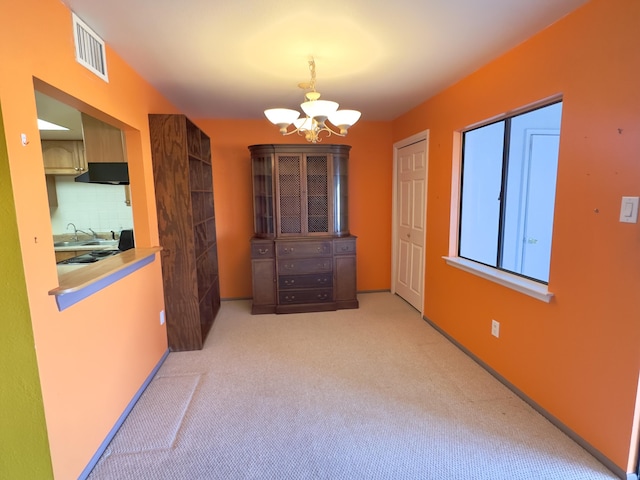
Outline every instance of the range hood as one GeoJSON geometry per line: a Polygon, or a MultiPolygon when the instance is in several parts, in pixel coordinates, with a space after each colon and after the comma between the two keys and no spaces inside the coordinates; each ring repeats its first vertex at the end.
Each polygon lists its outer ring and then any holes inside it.
{"type": "Polygon", "coordinates": [[[92,163],[91,162],[86,165],[88,165],[87,172],[75,177],[75,182],[88,183],[108,184],[111,185],[129,185],[128,163],[124,162],[92,163]]]}

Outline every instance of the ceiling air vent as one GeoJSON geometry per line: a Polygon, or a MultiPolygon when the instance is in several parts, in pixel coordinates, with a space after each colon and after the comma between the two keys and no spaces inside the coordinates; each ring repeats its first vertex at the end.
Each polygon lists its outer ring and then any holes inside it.
{"type": "Polygon", "coordinates": [[[76,58],[77,62],[81,64],[104,80],[108,82],[108,78],[105,51],[105,43],[89,26],[73,13],[73,23],[76,58]]]}

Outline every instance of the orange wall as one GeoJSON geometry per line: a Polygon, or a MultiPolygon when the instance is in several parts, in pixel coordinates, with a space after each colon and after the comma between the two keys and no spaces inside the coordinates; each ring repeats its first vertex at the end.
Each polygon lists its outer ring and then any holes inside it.
{"type": "MultiPolygon", "coordinates": [[[[284,143],[307,143],[304,139],[296,135],[285,137],[280,135],[277,128],[265,120],[199,120],[195,122],[212,138],[212,152],[221,293],[223,298],[247,298],[252,296],[249,240],[253,234],[251,168],[248,146],[255,144],[284,143]]],[[[384,122],[370,122],[362,121],[352,127],[346,138],[331,137],[322,141],[352,145],[349,163],[349,204],[350,232],[358,237],[357,282],[359,291],[390,289],[391,196],[392,188],[392,145],[389,124],[384,122]]]]}
{"type": "Polygon", "coordinates": [[[638,0],[594,0],[500,58],[394,121],[394,142],[425,129],[430,129],[425,315],[624,470],[633,471],[636,448],[631,439],[639,365],[637,350],[640,343],[640,224],[618,223],[621,197],[640,195],[640,10],[638,0]],[[560,92],[564,99],[549,289],[556,294],[550,305],[446,265],[442,258],[448,254],[452,171],[452,158],[459,159],[459,152],[454,150],[454,131],[560,92]],[[490,336],[491,318],[501,322],[500,339],[490,336]]]}
{"type": "MultiPolygon", "coordinates": [[[[54,474],[57,479],[75,479],[85,467],[120,415],[167,348],[165,327],[159,325],[159,311],[164,308],[160,265],[158,260],[63,312],[57,310],[54,298],[46,293],[58,285],[42,158],[36,120],[34,77],[76,98],[76,105],[86,109],[88,104],[117,119],[127,131],[137,245],[149,246],[158,244],[151,171],[147,113],[158,111],[170,113],[176,109],[144,81],[111,50],[107,51],[110,80],[107,84],[74,61],[71,12],[59,0],[26,0],[21,2],[3,2],[0,20],[0,63],[4,72],[0,77],[0,93],[21,250],[54,474]],[[27,133],[29,144],[22,146],[20,133],[27,133]]],[[[70,100],[53,88],[46,92],[70,100]]],[[[12,316],[11,309],[2,313],[12,316]]]]}
{"type": "MultiPolygon", "coordinates": [[[[640,259],[640,228],[617,222],[621,196],[640,194],[639,88],[639,36],[640,4],[635,0],[596,0],[504,56],[393,122],[393,136],[389,131],[390,123],[360,121],[342,141],[353,146],[350,164],[350,229],[358,238],[358,290],[389,289],[390,283],[392,144],[421,130],[430,129],[428,223],[425,314],[622,468],[631,470],[631,429],[638,373],[640,259]],[[565,94],[550,289],[557,295],[549,305],[446,266],[441,257],[448,253],[453,132],[473,123],[556,93],[565,94]],[[489,335],[491,318],[501,321],[501,339],[489,335]]],[[[0,63],[11,68],[11,75],[0,75],[0,92],[18,226],[54,472],[59,479],[77,478],[131,397],[166,349],[166,331],[158,323],[158,312],[163,307],[161,274],[158,261],[62,313],[46,292],[57,284],[41,153],[38,146],[33,76],[119,120],[127,132],[137,242],[143,247],[158,243],[147,119],[147,113],[171,113],[177,110],[108,49],[110,83],[106,84],[74,62],[70,12],[58,0],[27,0],[3,5],[0,20],[0,63]],[[32,142],[24,148],[19,141],[23,131],[32,142]]],[[[248,144],[301,141],[280,136],[265,120],[195,120],[212,138],[222,297],[230,298],[251,296],[248,242],[251,235],[251,194],[248,144]]]]}

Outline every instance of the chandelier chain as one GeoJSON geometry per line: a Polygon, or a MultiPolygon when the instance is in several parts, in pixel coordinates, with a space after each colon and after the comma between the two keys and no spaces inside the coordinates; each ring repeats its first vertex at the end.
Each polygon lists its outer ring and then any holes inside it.
{"type": "Polygon", "coordinates": [[[309,68],[311,75],[311,80],[309,84],[309,88],[313,91],[315,92],[316,71],[315,68],[315,60],[312,58],[309,62],[309,68]]]}

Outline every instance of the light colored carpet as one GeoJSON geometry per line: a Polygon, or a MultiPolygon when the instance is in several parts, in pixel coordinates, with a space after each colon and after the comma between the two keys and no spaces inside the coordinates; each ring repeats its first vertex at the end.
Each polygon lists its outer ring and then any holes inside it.
{"type": "Polygon", "coordinates": [[[171,353],[95,467],[88,479],[215,479],[234,480],[257,479],[351,479],[600,480],[617,478],[605,467],[429,326],[412,307],[390,293],[359,294],[360,309],[335,312],[281,315],[250,315],[250,301],[224,301],[203,351],[171,353]]]}

